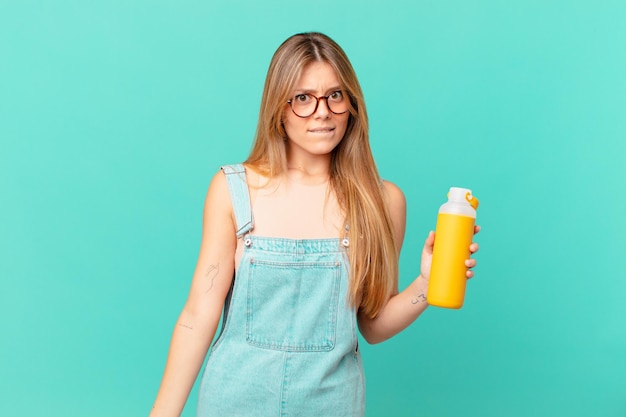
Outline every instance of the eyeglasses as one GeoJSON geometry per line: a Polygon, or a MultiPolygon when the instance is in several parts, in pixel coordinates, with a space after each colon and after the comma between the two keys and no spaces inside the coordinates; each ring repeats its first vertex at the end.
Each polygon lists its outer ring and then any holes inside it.
{"type": "Polygon", "coordinates": [[[314,114],[317,110],[321,99],[325,99],[328,109],[334,114],[342,114],[348,111],[348,101],[341,90],[336,90],[325,96],[317,97],[311,94],[297,94],[293,99],[287,100],[294,114],[299,117],[304,118],[308,117],[314,114]]]}

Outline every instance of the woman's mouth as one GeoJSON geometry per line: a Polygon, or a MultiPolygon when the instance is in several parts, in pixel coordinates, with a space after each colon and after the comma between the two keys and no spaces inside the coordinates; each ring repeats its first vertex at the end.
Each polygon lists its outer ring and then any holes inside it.
{"type": "Polygon", "coordinates": [[[314,133],[320,133],[320,134],[333,132],[335,128],[333,127],[321,127],[319,128],[309,129],[309,132],[314,133]]]}

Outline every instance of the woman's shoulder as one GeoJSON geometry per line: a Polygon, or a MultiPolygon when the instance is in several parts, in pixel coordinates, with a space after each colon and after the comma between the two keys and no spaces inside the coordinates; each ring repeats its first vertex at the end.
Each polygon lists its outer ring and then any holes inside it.
{"type": "Polygon", "coordinates": [[[402,248],[406,224],[406,200],[403,192],[397,185],[389,181],[383,180],[382,185],[384,198],[394,227],[394,236],[395,236],[398,249],[402,248]]]}
{"type": "Polygon", "coordinates": [[[212,202],[226,210],[232,211],[231,192],[249,192],[256,188],[266,178],[257,169],[247,164],[240,163],[236,164],[222,165],[218,171],[212,177],[207,193],[207,202],[212,202]],[[228,184],[233,181],[243,181],[236,184],[228,184]]]}
{"type": "Polygon", "coordinates": [[[247,183],[254,183],[259,177],[259,173],[252,167],[243,163],[222,165],[218,171],[213,176],[210,185],[220,189],[226,189],[229,181],[227,177],[229,175],[235,175],[242,179],[247,183]]]}
{"type": "Polygon", "coordinates": [[[382,188],[384,196],[386,200],[389,205],[395,205],[400,204],[405,205],[406,203],[405,195],[399,186],[392,182],[387,180],[382,180],[382,188]]]}
{"type": "Polygon", "coordinates": [[[217,172],[215,172],[211,180],[207,191],[206,200],[206,204],[212,204],[219,207],[220,206],[224,209],[232,208],[230,205],[228,182],[222,166],[217,172]]]}

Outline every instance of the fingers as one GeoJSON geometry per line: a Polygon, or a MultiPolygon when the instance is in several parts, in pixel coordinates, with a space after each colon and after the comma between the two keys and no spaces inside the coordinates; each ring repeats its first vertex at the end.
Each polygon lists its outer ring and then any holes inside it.
{"type": "MultiPolygon", "coordinates": [[[[471,258],[465,261],[465,265],[468,269],[466,272],[466,277],[469,279],[473,277],[474,277],[474,273],[475,272],[470,269],[473,268],[477,265],[477,261],[471,258]]],[[[478,243],[473,242],[470,246],[470,252],[471,254],[475,254],[479,249],[479,247],[478,243]]],[[[480,226],[476,225],[474,228],[474,234],[476,234],[480,232],[481,228],[480,226]]]]}
{"type": "Polygon", "coordinates": [[[469,259],[465,261],[465,265],[467,268],[471,268],[466,271],[466,277],[469,279],[473,277],[474,277],[474,273],[471,269],[475,267],[477,263],[475,259],[469,259]]]}
{"type": "Polygon", "coordinates": [[[432,231],[430,231],[428,236],[426,240],[425,241],[424,247],[424,251],[430,254],[432,254],[433,250],[435,237],[435,233],[432,231]]]}

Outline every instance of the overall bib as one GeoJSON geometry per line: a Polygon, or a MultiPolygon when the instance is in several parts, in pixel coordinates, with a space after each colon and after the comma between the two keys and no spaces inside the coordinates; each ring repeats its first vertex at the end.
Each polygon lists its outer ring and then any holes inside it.
{"type": "Polygon", "coordinates": [[[221,333],[211,350],[201,382],[197,415],[203,417],[360,417],[364,415],[365,389],[363,369],[357,342],[355,310],[348,303],[347,239],[307,239],[303,240],[261,237],[250,234],[254,226],[247,182],[243,164],[222,167],[226,175],[237,224],[237,236],[244,239],[245,246],[232,287],[225,301],[221,333]]]}

